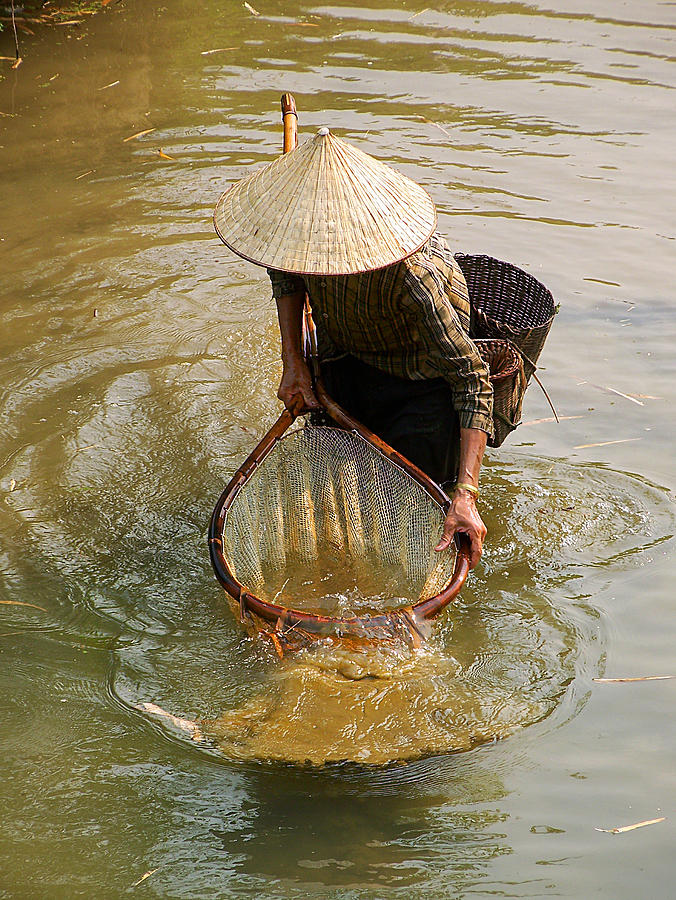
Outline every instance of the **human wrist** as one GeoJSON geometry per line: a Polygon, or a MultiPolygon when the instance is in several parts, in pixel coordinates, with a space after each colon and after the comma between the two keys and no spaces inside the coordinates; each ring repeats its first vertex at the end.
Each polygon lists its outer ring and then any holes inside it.
{"type": "Polygon", "coordinates": [[[469,481],[463,482],[462,480],[455,483],[453,490],[453,497],[459,497],[465,499],[471,499],[477,501],[480,493],[477,485],[469,481]]]}
{"type": "Polygon", "coordinates": [[[305,360],[303,355],[299,349],[293,348],[283,348],[281,356],[283,366],[291,368],[297,367],[301,364],[305,364],[305,360]]]}

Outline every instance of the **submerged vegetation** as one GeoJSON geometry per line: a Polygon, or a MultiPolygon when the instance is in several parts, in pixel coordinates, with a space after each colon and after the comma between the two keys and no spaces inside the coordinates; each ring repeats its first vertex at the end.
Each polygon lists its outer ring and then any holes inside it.
{"type": "MultiPolygon", "coordinates": [[[[25,0],[25,2],[14,2],[14,15],[20,30],[26,30],[25,25],[38,24],[52,25],[63,24],[70,20],[80,20],[87,16],[93,15],[118,0],[25,0]]],[[[12,15],[12,4],[6,2],[0,6],[0,21],[4,24],[11,21],[12,15]]]]}
{"type": "Polygon", "coordinates": [[[36,26],[66,26],[77,27],[90,16],[94,15],[119,0],[27,0],[21,3],[13,2],[0,5],[0,32],[8,30],[14,41],[15,56],[0,56],[0,60],[13,62],[11,68],[17,69],[22,64],[21,39],[24,36],[34,37],[36,26]]]}

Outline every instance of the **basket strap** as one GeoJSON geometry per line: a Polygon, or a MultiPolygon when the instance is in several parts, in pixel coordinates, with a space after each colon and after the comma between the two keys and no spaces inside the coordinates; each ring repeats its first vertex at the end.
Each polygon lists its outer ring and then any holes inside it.
{"type": "MultiPolygon", "coordinates": [[[[538,367],[510,338],[500,338],[511,345],[524,361],[528,362],[533,369],[532,376],[541,389],[553,413],[557,423],[560,423],[559,417],[552,401],[547,391],[542,382],[536,373],[538,367]]],[[[509,422],[498,414],[494,414],[507,424],[514,428],[517,426],[509,422]]]]}
{"type": "Polygon", "coordinates": [[[534,371],[532,377],[533,377],[538,384],[545,396],[555,417],[557,423],[560,423],[559,417],[551,399],[546,389],[541,381],[534,371]]]}
{"type": "Polygon", "coordinates": [[[538,367],[511,339],[507,338],[500,338],[507,341],[512,346],[525,362],[527,362],[533,369],[533,376],[538,367]]]}

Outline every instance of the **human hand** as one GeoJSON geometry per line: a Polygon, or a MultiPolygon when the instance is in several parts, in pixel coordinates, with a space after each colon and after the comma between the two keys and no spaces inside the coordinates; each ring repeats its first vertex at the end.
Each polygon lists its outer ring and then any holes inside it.
{"type": "Polygon", "coordinates": [[[284,361],[283,373],[277,396],[294,415],[299,415],[303,412],[310,410],[317,410],[321,408],[312,388],[312,381],[308,367],[302,358],[284,361]]]}
{"type": "Polygon", "coordinates": [[[468,491],[457,489],[453,496],[452,502],[444,523],[442,538],[434,550],[441,551],[449,547],[456,533],[464,533],[468,535],[471,545],[470,568],[474,568],[482,555],[483,543],[486,536],[487,530],[478,512],[474,496],[468,491]]]}

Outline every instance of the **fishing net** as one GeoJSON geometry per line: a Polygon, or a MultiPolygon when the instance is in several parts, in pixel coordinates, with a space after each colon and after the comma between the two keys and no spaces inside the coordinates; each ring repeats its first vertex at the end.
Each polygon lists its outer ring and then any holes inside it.
{"type": "Polygon", "coordinates": [[[446,587],[453,573],[455,554],[449,551],[435,552],[444,521],[444,510],[418,482],[357,433],[332,427],[307,425],[283,436],[241,487],[224,518],[222,553],[235,579],[262,600],[305,611],[332,616],[372,614],[429,599],[446,587]]]}

